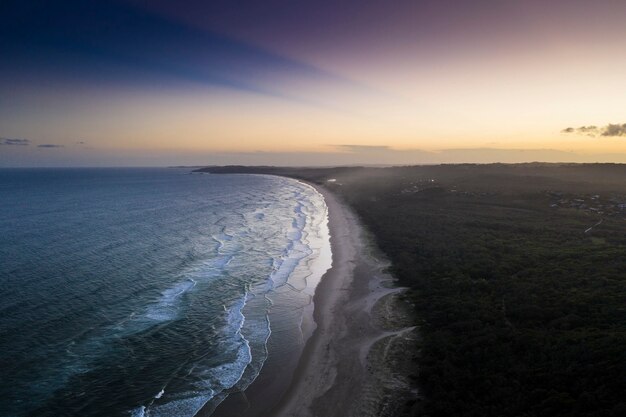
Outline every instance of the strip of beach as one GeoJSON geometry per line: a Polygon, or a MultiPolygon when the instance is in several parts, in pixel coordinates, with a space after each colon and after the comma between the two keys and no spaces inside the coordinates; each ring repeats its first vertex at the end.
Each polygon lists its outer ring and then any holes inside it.
{"type": "Polygon", "coordinates": [[[417,393],[411,392],[407,371],[410,367],[403,350],[414,345],[418,330],[411,326],[410,307],[404,303],[400,296],[403,289],[394,287],[392,277],[384,272],[388,264],[378,252],[352,210],[332,192],[320,185],[308,183],[323,195],[328,208],[332,266],[324,275],[315,291],[313,316],[317,327],[306,343],[293,372],[279,372],[265,369],[244,393],[234,394],[215,410],[214,417],[236,416],[255,417],[300,417],[394,416],[407,397],[415,397],[417,393]]]}

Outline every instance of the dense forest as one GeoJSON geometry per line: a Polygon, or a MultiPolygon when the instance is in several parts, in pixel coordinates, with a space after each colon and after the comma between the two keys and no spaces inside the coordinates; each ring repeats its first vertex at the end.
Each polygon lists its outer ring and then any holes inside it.
{"type": "Polygon", "coordinates": [[[626,416],[626,205],[626,165],[495,164],[491,165],[453,165],[381,168],[291,169],[281,168],[207,168],[214,172],[263,172],[296,177],[319,183],[335,191],[353,207],[392,263],[391,271],[401,284],[411,289],[406,294],[414,306],[421,337],[413,352],[416,367],[414,377],[422,398],[419,403],[406,405],[419,416],[626,416]]]}

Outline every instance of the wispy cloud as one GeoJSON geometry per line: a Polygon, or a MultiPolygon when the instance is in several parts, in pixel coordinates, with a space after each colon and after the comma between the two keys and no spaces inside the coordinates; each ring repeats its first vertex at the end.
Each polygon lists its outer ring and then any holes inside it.
{"type": "Polygon", "coordinates": [[[394,151],[391,147],[383,145],[330,145],[340,150],[344,151],[357,153],[362,152],[373,152],[390,151],[394,151]]]}
{"type": "Polygon", "coordinates": [[[51,144],[41,144],[36,147],[41,148],[61,148],[65,147],[63,145],[51,144]]]}
{"type": "Polygon", "coordinates": [[[593,137],[601,136],[606,137],[617,137],[626,136],[626,123],[622,124],[609,124],[603,127],[598,127],[593,125],[587,126],[583,126],[576,128],[570,127],[566,128],[561,131],[563,133],[572,134],[570,133],[582,134],[593,137]]]}
{"type": "MultiPolygon", "coordinates": [[[[19,7],[9,11],[30,23],[12,26],[3,36],[17,50],[27,50],[33,62],[38,62],[37,71],[45,68],[50,80],[60,76],[63,81],[66,71],[76,71],[79,75],[77,82],[98,80],[128,85],[177,85],[181,81],[221,87],[246,93],[282,99],[316,107],[327,106],[305,93],[288,87],[288,79],[309,83],[326,83],[335,87],[374,96],[384,93],[345,76],[313,65],[306,61],[278,53],[272,49],[209,29],[187,24],[172,16],[154,12],[136,2],[93,2],[88,4],[81,0],[67,0],[56,8],[45,4],[31,6],[33,11],[24,17],[19,7]],[[104,15],[107,21],[118,21],[114,32],[101,24],[104,15]]],[[[5,58],[11,62],[12,55],[5,58]]]]}
{"type": "Polygon", "coordinates": [[[26,146],[30,145],[30,140],[26,139],[6,138],[0,138],[0,145],[24,146],[26,146]]]}

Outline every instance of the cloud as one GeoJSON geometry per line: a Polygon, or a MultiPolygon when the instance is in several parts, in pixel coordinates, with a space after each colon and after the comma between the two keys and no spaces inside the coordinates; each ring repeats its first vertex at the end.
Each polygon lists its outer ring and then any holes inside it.
{"type": "Polygon", "coordinates": [[[63,145],[49,144],[41,144],[36,147],[41,148],[61,148],[65,147],[63,145]]]}
{"type": "Polygon", "coordinates": [[[626,136],[626,123],[622,124],[609,124],[603,127],[598,127],[593,125],[587,126],[582,126],[577,128],[569,127],[562,130],[561,132],[564,133],[571,134],[569,133],[584,134],[593,137],[601,136],[608,137],[617,137],[626,136]]]}
{"type": "Polygon", "coordinates": [[[604,131],[602,132],[602,136],[608,136],[612,137],[621,136],[626,136],[626,123],[624,124],[610,124],[604,128],[604,131]]]}
{"type": "MultiPolygon", "coordinates": [[[[80,0],[68,0],[54,7],[43,3],[29,6],[28,15],[19,7],[8,6],[8,17],[14,13],[20,23],[25,19],[29,24],[9,25],[8,31],[2,31],[3,41],[14,46],[16,51],[29,50],[29,60],[37,63],[34,74],[44,70],[51,81],[60,76],[61,83],[68,71],[75,71],[83,82],[112,82],[123,86],[147,83],[146,86],[165,83],[177,86],[181,81],[221,87],[242,92],[286,100],[315,107],[326,107],[332,104],[293,90],[275,80],[297,80],[314,83],[328,83],[337,88],[343,88],[375,97],[384,93],[339,74],[315,66],[306,61],[281,54],[256,42],[245,41],[242,36],[232,36],[197,25],[190,25],[176,18],[178,10],[170,16],[154,12],[137,1],[87,2],[80,0]],[[102,16],[107,16],[107,20],[116,22],[114,31],[102,23],[102,16]]],[[[2,56],[8,63],[14,58],[19,62],[19,55],[2,56]]],[[[213,7],[211,2],[205,2],[209,10],[213,7]]]]}
{"type": "Polygon", "coordinates": [[[582,126],[577,129],[579,132],[587,134],[592,134],[590,135],[596,134],[599,130],[597,126],[591,125],[589,126],[582,126]]]}
{"type": "Polygon", "coordinates": [[[601,128],[600,130],[597,126],[591,125],[589,126],[583,126],[576,128],[570,127],[566,128],[561,131],[563,133],[572,133],[585,134],[589,136],[595,136],[601,133],[601,128]]]}
{"type": "Polygon", "coordinates": [[[0,138],[0,145],[4,145],[23,146],[27,146],[30,144],[30,140],[26,139],[5,138],[0,138]]]}
{"type": "Polygon", "coordinates": [[[343,151],[355,153],[364,152],[373,152],[390,151],[394,151],[391,147],[383,145],[331,145],[343,151]]]}

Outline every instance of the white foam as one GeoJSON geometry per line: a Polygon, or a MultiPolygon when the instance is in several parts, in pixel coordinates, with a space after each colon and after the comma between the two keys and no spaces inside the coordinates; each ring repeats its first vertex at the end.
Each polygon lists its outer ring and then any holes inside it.
{"type": "Polygon", "coordinates": [[[185,394],[190,396],[187,398],[171,401],[164,404],[152,407],[148,410],[147,415],[149,417],[191,417],[198,413],[206,403],[212,399],[214,395],[197,395],[197,393],[191,392],[185,394]]]}
{"type": "Polygon", "coordinates": [[[165,290],[161,293],[161,298],[154,304],[148,307],[146,317],[152,320],[161,322],[172,320],[177,317],[179,310],[179,300],[182,295],[192,289],[196,285],[196,281],[192,279],[188,279],[178,283],[172,287],[165,290]]]}
{"type": "MultiPolygon", "coordinates": [[[[294,287],[296,291],[303,290],[312,296],[321,275],[330,267],[329,239],[327,209],[322,196],[312,201],[308,201],[312,196],[307,192],[296,190],[293,195],[280,197],[296,203],[291,206],[291,222],[277,235],[263,235],[264,231],[252,225],[261,220],[275,222],[273,218],[258,215],[258,209],[248,214],[240,230],[232,236],[223,231],[212,236],[217,243],[215,256],[186,269],[183,274],[190,281],[184,281],[163,292],[158,304],[161,313],[168,317],[184,293],[192,289],[183,285],[192,281],[204,285],[215,277],[222,277],[236,255],[250,244],[249,238],[271,239],[271,246],[284,240],[283,252],[279,255],[272,255],[272,269],[265,284],[249,283],[245,285],[245,295],[233,305],[226,301],[224,307],[227,323],[220,333],[226,337],[220,341],[222,352],[229,360],[214,367],[195,363],[193,370],[193,389],[185,393],[166,394],[163,388],[155,397],[155,404],[140,409],[142,413],[133,415],[150,417],[193,416],[212,399],[211,406],[226,396],[225,391],[233,387],[244,390],[256,378],[267,356],[267,342],[271,333],[269,320],[266,314],[263,320],[254,313],[254,319],[247,320],[244,311],[249,300],[255,299],[250,308],[255,312],[264,305],[257,305],[258,300],[266,300],[268,304],[272,302],[268,295],[276,288],[290,283],[292,276],[297,275],[298,288],[294,287]],[[252,358],[252,343],[258,357],[252,358]],[[249,224],[250,232],[243,231],[249,224]]],[[[238,262],[231,266],[230,274],[243,273],[238,262]]],[[[287,208],[281,203],[280,210],[287,208]]],[[[272,228],[278,224],[271,223],[272,228]]]]}
{"type": "Polygon", "coordinates": [[[145,415],[146,408],[145,406],[141,406],[135,409],[130,412],[131,416],[132,417],[144,417],[145,415]]]}

